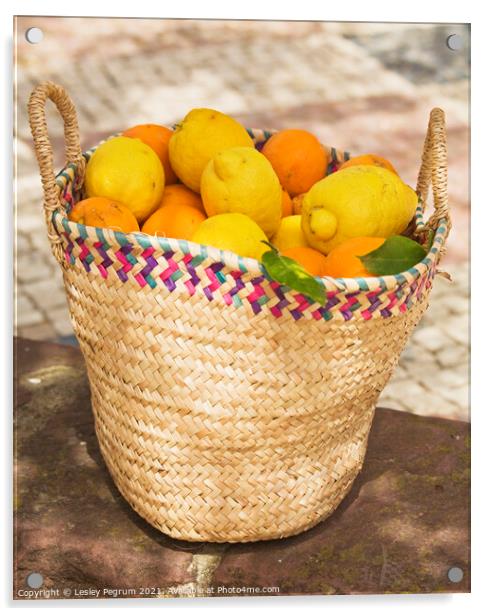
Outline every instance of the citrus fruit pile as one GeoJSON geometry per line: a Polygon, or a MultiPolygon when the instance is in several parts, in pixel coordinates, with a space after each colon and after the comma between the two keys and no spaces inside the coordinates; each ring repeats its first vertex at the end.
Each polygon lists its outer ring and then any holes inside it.
{"type": "Polygon", "coordinates": [[[153,124],[137,125],[98,146],[87,165],[85,180],[85,198],[70,210],[69,219],[86,225],[186,240],[234,252],[240,255],[272,263],[272,256],[283,258],[282,267],[290,268],[292,263],[310,276],[357,277],[396,273],[424,258],[425,250],[409,238],[401,236],[414,216],[418,199],[415,191],[403,182],[390,162],[378,155],[368,154],[352,158],[327,174],[331,155],[312,133],[298,129],[281,130],[257,147],[246,129],[231,117],[213,109],[192,109],[173,129],[153,124]],[[265,260],[265,253],[274,254],[265,260]]]}

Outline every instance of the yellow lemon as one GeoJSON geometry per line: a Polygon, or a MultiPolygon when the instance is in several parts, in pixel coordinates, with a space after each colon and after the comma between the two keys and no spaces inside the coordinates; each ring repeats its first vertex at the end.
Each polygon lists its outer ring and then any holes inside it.
{"type": "Polygon", "coordinates": [[[418,200],[417,194],[396,175],[387,169],[371,165],[359,165],[340,170],[317,182],[304,196],[302,206],[302,227],[309,245],[325,254],[348,238],[363,236],[386,238],[403,232],[414,215],[418,200]]]}
{"type": "Polygon", "coordinates": [[[259,226],[249,217],[240,213],[227,213],[217,215],[207,219],[202,222],[191,238],[193,242],[211,246],[224,250],[228,250],[236,253],[242,256],[253,258],[260,260],[264,252],[270,249],[267,245],[261,242],[268,240],[266,236],[259,226]]]}
{"type": "Polygon", "coordinates": [[[308,244],[302,229],[302,219],[301,215],[292,215],[282,218],[278,229],[272,238],[271,243],[281,252],[290,248],[298,247],[302,246],[307,248],[308,244]]]}
{"type": "Polygon", "coordinates": [[[206,165],[219,151],[232,147],[241,146],[253,148],[254,143],[244,127],[232,118],[216,110],[203,108],[205,109],[192,109],[176,127],[169,143],[169,155],[171,166],[181,181],[188,187],[196,192],[200,191],[201,176],[206,165]]]}
{"type": "Polygon", "coordinates": [[[217,214],[233,212],[245,214],[255,221],[268,237],[272,236],[278,228],[282,217],[282,190],[279,180],[270,163],[263,155],[253,148],[243,147],[236,147],[221,151],[208,163],[203,173],[201,181],[201,194],[206,213],[211,217],[217,214]]]}
{"type": "Polygon", "coordinates": [[[87,165],[85,177],[85,188],[88,197],[105,197],[122,203],[133,213],[139,222],[144,221],[158,206],[161,202],[165,183],[165,178],[162,164],[154,150],[138,139],[121,136],[112,138],[99,146],[91,157],[87,165]]]}

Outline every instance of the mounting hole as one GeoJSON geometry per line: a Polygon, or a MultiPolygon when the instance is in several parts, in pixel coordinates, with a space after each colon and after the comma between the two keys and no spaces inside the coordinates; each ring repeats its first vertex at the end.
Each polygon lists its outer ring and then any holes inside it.
{"type": "Polygon", "coordinates": [[[448,36],[446,40],[446,44],[449,49],[453,51],[458,51],[462,49],[463,45],[463,41],[462,37],[458,34],[452,34],[448,36]]]}
{"type": "Polygon", "coordinates": [[[43,583],[43,577],[40,573],[36,572],[32,572],[27,576],[26,581],[28,586],[33,589],[37,589],[41,587],[43,583]]]}
{"type": "Polygon", "coordinates": [[[31,44],[36,44],[40,43],[43,39],[44,35],[43,31],[39,28],[35,27],[30,27],[25,33],[25,37],[27,41],[31,44]]]}
{"type": "Polygon", "coordinates": [[[462,581],[464,575],[463,570],[459,567],[453,567],[451,568],[450,568],[447,574],[448,575],[448,579],[453,583],[458,583],[462,581]]]}

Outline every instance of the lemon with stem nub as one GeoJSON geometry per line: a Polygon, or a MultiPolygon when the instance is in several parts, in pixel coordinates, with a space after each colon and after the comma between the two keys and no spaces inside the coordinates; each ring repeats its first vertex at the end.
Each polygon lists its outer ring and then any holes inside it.
{"type": "Polygon", "coordinates": [[[236,147],[221,151],[208,163],[202,175],[201,182],[201,194],[204,207],[209,216],[231,212],[241,213],[247,215],[261,227],[268,237],[272,236],[279,227],[282,216],[282,189],[278,178],[271,164],[266,157],[253,148],[243,147],[236,147]]]}
{"type": "Polygon", "coordinates": [[[208,162],[219,152],[225,149],[240,146],[254,148],[254,142],[244,127],[233,118],[216,110],[204,108],[198,108],[190,111],[180,123],[178,123],[169,142],[169,157],[171,166],[179,178],[187,187],[196,192],[200,192],[201,175],[208,162]]]}
{"type": "Polygon", "coordinates": [[[397,175],[384,168],[368,165],[359,165],[340,170],[317,182],[304,196],[302,207],[302,228],[309,245],[325,254],[349,238],[362,236],[379,237],[388,237],[402,233],[414,216],[418,200],[416,192],[402,181],[397,175]]]}

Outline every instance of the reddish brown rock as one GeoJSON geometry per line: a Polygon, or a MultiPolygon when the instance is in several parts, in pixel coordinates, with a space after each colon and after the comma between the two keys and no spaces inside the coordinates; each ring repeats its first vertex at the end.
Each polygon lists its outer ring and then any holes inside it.
{"type": "Polygon", "coordinates": [[[230,546],[213,578],[213,587],[279,587],[279,594],[326,594],[464,592],[470,589],[469,554],[469,425],[465,423],[417,416],[397,411],[377,409],[363,469],[346,499],[331,517],[313,529],[296,537],[250,545],[230,546]],[[449,568],[461,567],[465,575],[460,583],[451,583],[447,575],[449,568]]]}
{"type": "Polygon", "coordinates": [[[14,598],[27,589],[26,577],[36,571],[45,578],[41,590],[63,591],[67,587],[73,597],[88,597],[75,593],[132,589],[136,596],[167,596],[251,594],[336,594],[422,592],[464,592],[469,590],[469,424],[417,416],[396,411],[377,409],[364,468],[344,502],[330,518],[310,531],[289,539],[240,545],[195,544],[176,541],[155,530],[133,512],[114,487],[101,458],[93,429],[88,386],[82,356],[75,348],[18,339],[15,354],[15,435],[14,598]],[[454,584],[446,577],[450,567],[460,567],[464,573],[463,581],[454,584]],[[264,588],[277,587],[272,593],[264,588]]]}
{"type": "Polygon", "coordinates": [[[31,572],[40,572],[44,578],[43,590],[70,588],[73,594],[80,589],[136,589],[138,596],[141,588],[165,590],[169,586],[191,582],[192,573],[188,570],[194,553],[203,549],[203,544],[188,544],[171,539],[151,527],[137,515],[117,492],[101,458],[93,428],[89,390],[81,354],[74,348],[38,342],[19,340],[16,346],[15,361],[16,382],[15,391],[15,550],[14,597],[19,598],[19,590],[27,589],[26,578],[31,572]]]}

